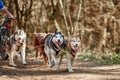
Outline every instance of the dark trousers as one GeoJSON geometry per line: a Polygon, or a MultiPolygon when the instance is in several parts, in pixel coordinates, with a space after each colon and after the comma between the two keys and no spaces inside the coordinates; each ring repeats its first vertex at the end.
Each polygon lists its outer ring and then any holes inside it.
{"type": "Polygon", "coordinates": [[[9,56],[7,54],[3,49],[4,42],[3,37],[4,33],[3,35],[0,29],[0,54],[2,58],[2,59],[7,60],[9,56]]]}
{"type": "Polygon", "coordinates": [[[2,44],[1,33],[1,29],[0,32],[0,52],[2,48],[2,44]]]}

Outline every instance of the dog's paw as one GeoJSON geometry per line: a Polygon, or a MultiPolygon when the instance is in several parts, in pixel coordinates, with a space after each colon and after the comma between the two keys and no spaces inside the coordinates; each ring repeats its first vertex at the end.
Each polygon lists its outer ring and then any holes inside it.
{"type": "Polygon", "coordinates": [[[73,70],[69,70],[69,72],[75,72],[73,70]]]}
{"type": "Polygon", "coordinates": [[[26,65],[28,63],[25,61],[23,61],[23,64],[26,65]]]}
{"type": "Polygon", "coordinates": [[[10,66],[16,67],[17,65],[14,63],[9,63],[10,66]]]}
{"type": "Polygon", "coordinates": [[[53,67],[53,65],[48,63],[47,62],[47,66],[51,68],[53,67]]]}
{"type": "Polygon", "coordinates": [[[48,67],[52,68],[54,66],[52,65],[48,65],[48,67]]]}

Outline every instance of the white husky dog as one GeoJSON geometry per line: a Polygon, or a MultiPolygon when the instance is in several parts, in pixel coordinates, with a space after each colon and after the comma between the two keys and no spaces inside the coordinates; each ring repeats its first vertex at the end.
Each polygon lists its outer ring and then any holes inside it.
{"type": "Polygon", "coordinates": [[[73,62],[75,58],[76,54],[78,51],[81,44],[81,41],[79,37],[75,36],[68,39],[64,39],[66,40],[66,45],[67,45],[64,50],[61,50],[59,54],[60,54],[60,58],[59,63],[60,65],[63,57],[64,54],[66,57],[68,66],[68,70],[69,72],[73,72],[72,67],[73,62]]]}
{"type": "Polygon", "coordinates": [[[45,40],[45,45],[44,49],[46,56],[47,54],[48,60],[48,66],[52,67],[53,65],[51,61],[52,59],[55,64],[57,71],[59,70],[59,62],[57,61],[57,57],[59,53],[59,52],[63,47],[64,49],[64,37],[62,33],[60,32],[55,32],[55,33],[47,35],[46,39],[45,40]]]}
{"type": "Polygon", "coordinates": [[[26,55],[25,48],[26,50],[26,36],[27,38],[26,34],[23,29],[19,29],[17,30],[16,30],[14,34],[11,36],[10,37],[7,41],[6,44],[6,50],[9,56],[9,65],[13,66],[17,66],[14,62],[14,56],[17,56],[18,58],[18,60],[22,60],[22,61],[23,64],[27,64],[25,59],[26,55]]]}

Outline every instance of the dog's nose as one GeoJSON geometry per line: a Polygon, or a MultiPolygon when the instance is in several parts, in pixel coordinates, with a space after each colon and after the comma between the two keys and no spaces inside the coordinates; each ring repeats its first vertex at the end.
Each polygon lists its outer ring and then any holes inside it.
{"type": "Polygon", "coordinates": [[[78,44],[74,45],[77,46],[78,46],[78,44]]]}
{"type": "Polygon", "coordinates": [[[19,39],[20,40],[21,40],[20,36],[19,39]]]}
{"type": "Polygon", "coordinates": [[[60,42],[60,39],[58,39],[58,42],[60,42]]]}

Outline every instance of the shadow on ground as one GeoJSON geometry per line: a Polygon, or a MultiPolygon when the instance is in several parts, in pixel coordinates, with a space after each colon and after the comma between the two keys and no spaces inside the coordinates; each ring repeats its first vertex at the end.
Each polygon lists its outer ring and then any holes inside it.
{"type": "Polygon", "coordinates": [[[36,76],[51,75],[61,75],[76,74],[92,74],[96,75],[94,74],[99,75],[118,75],[119,77],[120,73],[120,67],[115,68],[109,68],[110,67],[111,67],[111,65],[98,65],[90,61],[86,62],[76,61],[75,62],[73,66],[74,73],[73,71],[73,73],[69,73],[67,70],[67,66],[65,62],[61,65],[61,67],[60,71],[56,72],[55,67],[54,67],[51,69],[49,68],[45,65],[44,65],[43,61],[34,61],[28,60],[27,62],[29,63],[26,65],[22,65],[22,63],[20,62],[16,62],[18,61],[14,62],[19,65],[16,67],[12,67],[8,65],[8,61],[0,60],[0,75],[13,76],[29,76],[27,75],[32,76],[36,76]],[[105,69],[104,70],[104,66],[107,67],[109,67],[107,68],[109,69],[105,69]],[[103,67],[103,68],[99,69],[96,67],[103,67]]]}

